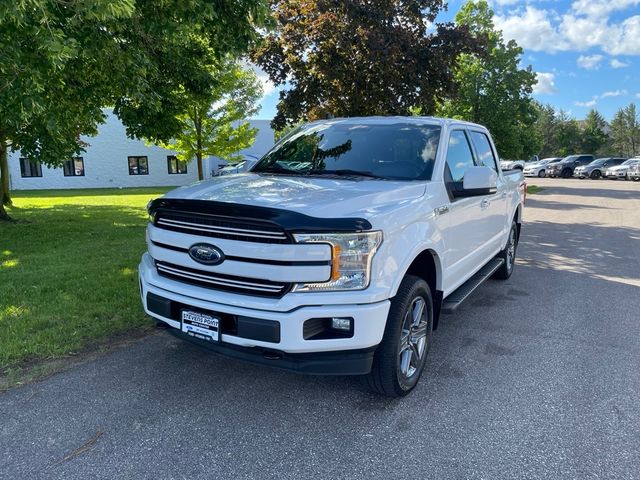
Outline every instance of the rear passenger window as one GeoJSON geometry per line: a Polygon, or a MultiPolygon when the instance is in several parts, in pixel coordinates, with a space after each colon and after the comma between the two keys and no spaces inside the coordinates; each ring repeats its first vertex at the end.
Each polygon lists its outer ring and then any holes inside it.
{"type": "Polygon", "coordinates": [[[489,167],[498,172],[495,157],[490,143],[488,137],[484,133],[472,131],[471,134],[471,139],[478,155],[478,161],[480,165],[489,167]]]}
{"type": "Polygon", "coordinates": [[[450,180],[454,182],[462,182],[463,180],[465,170],[475,165],[471,149],[464,131],[460,130],[455,130],[450,135],[446,161],[451,178],[450,180]]]}

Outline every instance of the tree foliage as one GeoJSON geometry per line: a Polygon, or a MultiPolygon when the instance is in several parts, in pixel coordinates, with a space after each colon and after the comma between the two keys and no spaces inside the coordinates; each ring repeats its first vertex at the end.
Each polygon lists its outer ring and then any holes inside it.
{"type": "Polygon", "coordinates": [[[608,126],[606,121],[602,115],[595,109],[591,109],[587,115],[582,126],[582,131],[580,136],[581,140],[581,151],[597,154],[603,152],[608,142],[609,138],[606,132],[608,126]]]}
{"type": "Polygon", "coordinates": [[[640,155],[640,117],[635,104],[631,103],[627,107],[619,109],[611,123],[611,130],[612,148],[618,155],[622,155],[632,157],[640,155]]]}
{"type": "Polygon", "coordinates": [[[436,99],[453,94],[452,67],[455,58],[462,52],[477,51],[480,41],[471,37],[466,27],[438,23],[432,33],[429,28],[445,5],[444,0],[272,0],[272,9],[277,29],[266,34],[261,44],[252,55],[255,62],[265,70],[274,84],[283,86],[272,127],[277,130],[301,120],[311,120],[328,116],[341,116],[409,114],[410,107],[421,107],[425,113],[433,112],[436,99]]]}
{"type": "Polygon", "coordinates": [[[463,53],[457,59],[455,69],[456,95],[447,99],[439,104],[437,111],[439,115],[467,120],[486,126],[491,132],[500,155],[506,158],[524,158],[538,151],[541,141],[531,134],[531,128],[536,119],[536,108],[531,96],[536,77],[530,66],[523,69],[519,65],[523,51],[514,41],[505,42],[500,31],[496,30],[493,21],[493,12],[485,0],[475,1],[471,0],[462,6],[455,18],[457,24],[467,28],[477,38],[485,38],[487,43],[486,51],[481,54],[473,53],[463,53]]]}
{"type": "Polygon", "coordinates": [[[185,96],[207,93],[214,85],[213,68],[216,61],[228,54],[246,51],[257,36],[255,28],[267,22],[268,8],[264,0],[220,0],[214,3],[207,0],[124,0],[117,2],[106,0],[17,0],[0,4],[0,165],[0,197],[0,215],[6,214],[2,206],[10,201],[6,189],[8,173],[6,148],[20,149],[23,156],[55,167],[84,148],[79,136],[95,134],[104,117],[102,107],[111,106],[126,126],[129,135],[167,140],[180,129],[179,115],[185,112],[185,96]]]}
{"type": "Polygon", "coordinates": [[[563,110],[557,111],[550,105],[537,105],[538,113],[536,122],[533,128],[533,134],[541,139],[540,157],[563,156],[580,153],[593,154],[600,157],[611,156],[622,156],[631,157],[640,154],[640,119],[634,103],[618,110],[610,125],[598,111],[593,109],[588,113],[584,121],[579,122],[572,118],[563,110]]]}
{"type": "Polygon", "coordinates": [[[217,66],[215,75],[216,81],[212,89],[205,95],[200,95],[185,99],[186,112],[177,116],[174,120],[180,124],[179,130],[170,141],[158,142],[163,147],[175,150],[178,154],[178,159],[185,162],[197,158],[199,180],[204,178],[202,161],[205,156],[214,156],[227,160],[239,160],[237,152],[251,145],[255,140],[257,129],[253,128],[244,119],[255,114],[259,108],[258,102],[262,95],[262,87],[254,72],[243,68],[237,60],[226,58],[217,66]]]}

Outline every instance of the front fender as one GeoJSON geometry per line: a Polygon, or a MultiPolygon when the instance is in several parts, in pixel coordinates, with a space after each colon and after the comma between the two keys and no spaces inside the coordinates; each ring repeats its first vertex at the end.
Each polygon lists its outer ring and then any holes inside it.
{"type": "Polygon", "coordinates": [[[445,250],[444,242],[441,234],[434,224],[428,221],[420,221],[393,232],[385,238],[383,246],[376,256],[381,260],[377,266],[378,276],[377,281],[378,286],[384,284],[389,291],[389,298],[395,296],[404,276],[415,259],[423,252],[429,250],[433,256],[436,270],[436,289],[442,290],[442,256],[445,250]]]}

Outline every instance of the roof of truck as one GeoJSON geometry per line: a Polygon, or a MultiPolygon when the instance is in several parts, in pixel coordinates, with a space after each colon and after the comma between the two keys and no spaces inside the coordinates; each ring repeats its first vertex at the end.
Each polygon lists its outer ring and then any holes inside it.
{"type": "Polygon", "coordinates": [[[452,125],[461,125],[477,127],[485,129],[486,127],[478,124],[461,120],[429,116],[364,116],[360,117],[342,117],[316,120],[308,123],[312,124],[323,123],[349,123],[372,124],[412,123],[421,124],[427,123],[445,126],[452,125]]]}

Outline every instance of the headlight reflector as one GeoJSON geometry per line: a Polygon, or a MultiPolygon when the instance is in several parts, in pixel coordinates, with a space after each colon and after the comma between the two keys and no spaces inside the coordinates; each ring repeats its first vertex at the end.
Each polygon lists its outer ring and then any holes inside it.
{"type": "Polygon", "coordinates": [[[331,273],[329,281],[320,283],[295,284],[293,291],[303,292],[320,291],[359,290],[367,288],[370,280],[371,261],[382,241],[382,231],[377,231],[356,233],[339,233],[295,234],[294,238],[297,243],[325,243],[330,245],[332,252],[331,273]]]}

